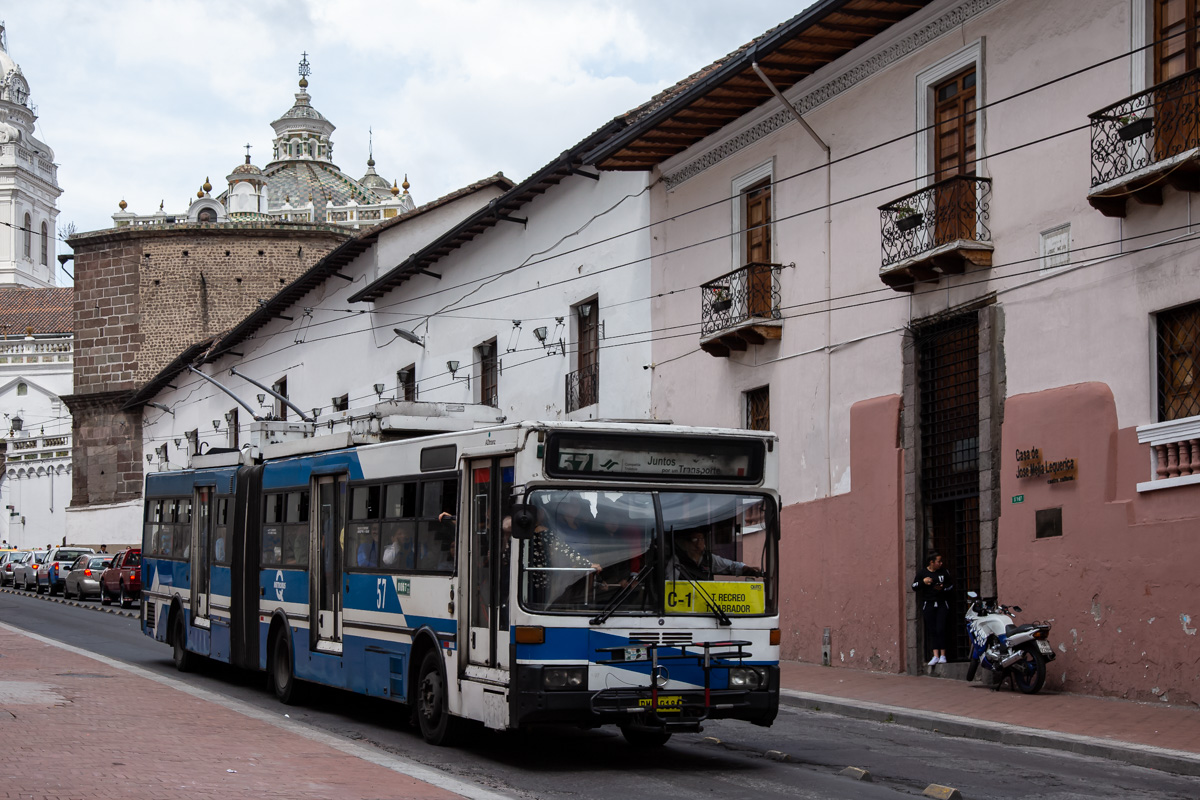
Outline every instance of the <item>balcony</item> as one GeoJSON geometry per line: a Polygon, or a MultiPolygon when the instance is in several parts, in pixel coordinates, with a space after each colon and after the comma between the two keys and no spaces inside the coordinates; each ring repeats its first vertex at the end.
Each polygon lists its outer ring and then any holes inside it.
{"type": "Polygon", "coordinates": [[[751,263],[701,285],[701,348],[710,354],[719,357],[728,357],[732,351],[745,351],[750,344],[761,344],[768,340],[781,339],[783,322],[779,307],[780,290],[779,283],[780,264],[751,263]]]}
{"type": "Polygon", "coordinates": [[[1137,483],[1137,491],[1142,492],[1200,483],[1200,415],[1183,419],[1141,426],[1136,429],[1139,443],[1151,445],[1150,481],[1137,483]]]}
{"type": "Polygon", "coordinates": [[[988,223],[990,219],[991,180],[975,176],[959,175],[942,180],[880,207],[882,256],[880,278],[886,285],[898,291],[912,292],[918,282],[937,282],[943,275],[962,274],[970,264],[975,267],[991,267],[993,249],[988,223]]]}
{"type": "Polygon", "coordinates": [[[598,402],[599,376],[599,366],[598,362],[570,373],[566,377],[566,409],[568,413],[575,411],[598,402]]]}
{"type": "Polygon", "coordinates": [[[1193,70],[1129,97],[1090,115],[1092,176],[1088,202],[1105,216],[1124,217],[1129,197],[1148,205],[1161,205],[1163,183],[1182,191],[1200,191],[1200,70],[1193,70]]]}

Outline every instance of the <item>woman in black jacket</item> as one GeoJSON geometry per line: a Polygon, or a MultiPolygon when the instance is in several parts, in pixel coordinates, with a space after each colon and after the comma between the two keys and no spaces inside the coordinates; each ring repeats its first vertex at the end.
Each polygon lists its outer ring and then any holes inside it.
{"type": "Polygon", "coordinates": [[[953,586],[952,578],[943,565],[942,557],[935,551],[930,551],[927,556],[927,565],[918,572],[912,584],[920,602],[925,624],[926,638],[932,649],[932,656],[927,665],[946,664],[945,649],[946,627],[949,610],[949,593],[953,586]]]}

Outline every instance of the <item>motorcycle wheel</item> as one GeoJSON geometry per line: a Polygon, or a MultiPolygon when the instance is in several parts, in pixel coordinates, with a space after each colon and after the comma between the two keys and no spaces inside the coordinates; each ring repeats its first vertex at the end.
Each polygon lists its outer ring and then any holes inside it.
{"type": "Polygon", "coordinates": [[[1038,693],[1044,684],[1046,673],[1046,663],[1044,658],[1037,647],[1023,649],[1023,658],[1010,667],[1017,687],[1022,693],[1029,694],[1038,693]]]}
{"type": "Polygon", "coordinates": [[[979,658],[971,658],[966,674],[966,682],[973,682],[979,666],[979,658]]]}

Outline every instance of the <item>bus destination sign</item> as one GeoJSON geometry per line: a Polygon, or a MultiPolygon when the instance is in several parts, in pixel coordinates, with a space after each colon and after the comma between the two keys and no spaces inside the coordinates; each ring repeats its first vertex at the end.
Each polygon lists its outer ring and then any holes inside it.
{"type": "Polygon", "coordinates": [[[684,437],[649,434],[639,435],[586,434],[562,432],[551,434],[545,452],[545,470],[551,476],[568,478],[587,477],[610,479],[632,479],[719,483],[755,484],[762,480],[766,446],[762,440],[736,437],[684,437]]]}
{"type": "Polygon", "coordinates": [[[698,477],[745,477],[749,459],[743,454],[698,454],[666,453],[655,451],[626,449],[594,448],[588,451],[572,450],[559,450],[558,466],[560,470],[579,472],[610,472],[659,476],[698,477]]]}

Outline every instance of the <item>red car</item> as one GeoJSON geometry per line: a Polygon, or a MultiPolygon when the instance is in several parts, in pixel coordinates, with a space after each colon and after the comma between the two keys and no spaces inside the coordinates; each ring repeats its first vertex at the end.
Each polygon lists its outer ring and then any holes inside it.
{"type": "Polygon", "coordinates": [[[141,548],[131,548],[118,552],[113,558],[111,566],[101,574],[99,587],[101,604],[106,606],[111,602],[119,602],[122,608],[128,608],[141,597],[141,548]]]}

